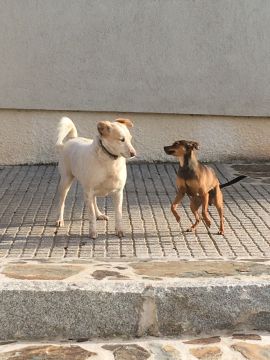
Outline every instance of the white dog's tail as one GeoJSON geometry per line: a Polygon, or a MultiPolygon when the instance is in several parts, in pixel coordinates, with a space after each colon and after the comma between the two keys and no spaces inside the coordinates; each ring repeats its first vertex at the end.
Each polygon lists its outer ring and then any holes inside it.
{"type": "Polygon", "coordinates": [[[70,138],[74,138],[78,136],[77,134],[77,130],[72,120],[67,117],[62,117],[60,121],[58,126],[58,130],[56,146],[57,148],[61,148],[63,144],[63,140],[67,137],[70,138]]]}

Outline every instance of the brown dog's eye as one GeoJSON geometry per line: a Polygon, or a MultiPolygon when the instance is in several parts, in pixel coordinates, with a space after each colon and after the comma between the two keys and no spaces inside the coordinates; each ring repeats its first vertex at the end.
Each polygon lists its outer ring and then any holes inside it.
{"type": "Polygon", "coordinates": [[[121,142],[124,142],[125,140],[124,136],[123,138],[120,139],[121,142]]]}

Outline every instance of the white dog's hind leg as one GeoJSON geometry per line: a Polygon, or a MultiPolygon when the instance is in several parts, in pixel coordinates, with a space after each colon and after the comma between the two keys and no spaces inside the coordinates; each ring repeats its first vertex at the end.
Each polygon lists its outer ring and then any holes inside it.
{"type": "Polygon", "coordinates": [[[122,212],[123,194],[123,189],[122,189],[114,193],[113,194],[113,198],[115,210],[115,227],[116,235],[121,238],[122,236],[123,238],[124,234],[122,227],[122,212]]]}
{"type": "Polygon", "coordinates": [[[97,205],[96,196],[94,199],[95,212],[96,214],[96,219],[99,220],[108,220],[108,217],[100,211],[97,205]]]}
{"type": "Polygon", "coordinates": [[[89,213],[89,237],[93,239],[97,238],[96,221],[95,200],[95,197],[90,193],[85,193],[85,202],[86,202],[89,213]]]}
{"type": "Polygon", "coordinates": [[[59,186],[59,212],[58,219],[56,222],[56,226],[62,227],[63,225],[64,227],[64,218],[63,220],[64,212],[65,200],[68,192],[71,186],[73,179],[73,177],[71,176],[61,176],[61,178],[59,186]]]}

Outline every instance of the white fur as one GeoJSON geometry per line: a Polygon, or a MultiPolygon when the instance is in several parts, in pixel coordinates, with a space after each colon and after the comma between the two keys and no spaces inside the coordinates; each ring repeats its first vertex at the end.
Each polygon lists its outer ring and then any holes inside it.
{"type": "Polygon", "coordinates": [[[89,210],[89,234],[91,238],[97,238],[96,223],[96,219],[108,219],[105,215],[101,213],[96,204],[96,196],[106,196],[112,193],[115,207],[115,215],[116,233],[119,237],[123,236],[122,223],[122,211],[123,191],[126,181],[127,174],[126,169],[126,159],[135,155],[135,151],[131,143],[131,136],[127,127],[123,124],[116,122],[111,123],[107,122],[109,131],[105,135],[101,134],[93,140],[77,137],[77,131],[75,126],[69,118],[65,117],[60,120],[56,145],[59,150],[59,163],[58,165],[61,178],[59,186],[59,192],[60,196],[59,205],[59,213],[57,223],[58,226],[63,226],[64,222],[63,217],[65,200],[73,180],[75,178],[79,181],[83,188],[85,201],[89,210]],[[119,156],[116,160],[112,159],[102,148],[99,143],[100,139],[105,147],[112,153],[119,156]],[[119,139],[125,139],[124,143],[119,139]],[[67,139],[64,143],[65,137],[67,139]]]}
{"type": "Polygon", "coordinates": [[[76,128],[73,122],[67,117],[62,117],[59,123],[58,128],[58,135],[56,145],[57,147],[61,147],[63,145],[63,141],[65,138],[65,137],[69,136],[69,138],[74,138],[78,137],[76,128]]]}

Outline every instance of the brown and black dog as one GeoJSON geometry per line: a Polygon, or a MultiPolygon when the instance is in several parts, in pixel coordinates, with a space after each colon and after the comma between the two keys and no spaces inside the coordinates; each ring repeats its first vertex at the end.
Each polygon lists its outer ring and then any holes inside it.
{"type": "Polygon", "coordinates": [[[176,179],[177,193],[175,198],[171,205],[171,210],[176,219],[177,222],[180,222],[180,217],[176,208],[186,194],[190,197],[190,207],[195,217],[195,222],[187,231],[194,231],[200,222],[200,216],[198,210],[202,204],[202,216],[207,226],[210,227],[211,223],[208,211],[208,205],[214,204],[218,211],[220,219],[220,225],[218,234],[224,235],[223,201],[223,196],[221,191],[221,187],[225,187],[235,183],[246,177],[247,176],[240,176],[225,184],[220,184],[218,179],[214,171],[211,167],[201,164],[196,157],[195,150],[198,150],[199,146],[198,142],[182,140],[174,142],[171,146],[165,146],[164,150],[168,155],[172,155],[178,158],[180,164],[176,179]]]}

